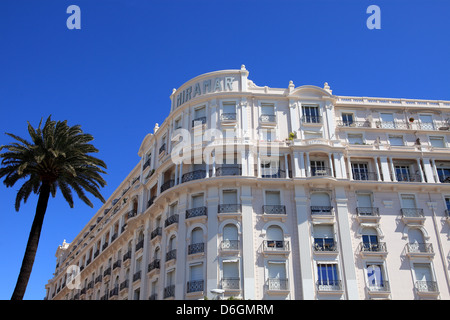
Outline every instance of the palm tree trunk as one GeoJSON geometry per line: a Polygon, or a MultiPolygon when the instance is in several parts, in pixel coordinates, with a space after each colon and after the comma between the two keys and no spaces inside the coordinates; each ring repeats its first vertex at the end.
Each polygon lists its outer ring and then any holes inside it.
{"type": "Polygon", "coordinates": [[[43,182],[40,188],[38,201],[35,216],[32,225],[20,271],[11,300],[22,300],[26,290],[28,282],[30,277],[36,254],[44,218],[50,194],[50,185],[43,182]]]}

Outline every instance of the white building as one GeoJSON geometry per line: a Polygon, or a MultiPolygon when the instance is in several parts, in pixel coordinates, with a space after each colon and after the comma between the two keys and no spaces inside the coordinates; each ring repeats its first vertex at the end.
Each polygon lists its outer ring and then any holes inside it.
{"type": "Polygon", "coordinates": [[[213,297],[211,289],[225,289],[224,297],[253,299],[449,299],[450,222],[448,212],[450,202],[449,101],[335,96],[327,84],[322,88],[310,85],[297,87],[291,81],[287,88],[260,87],[248,79],[248,72],[243,65],[240,70],[226,70],[204,74],[188,81],[171,95],[171,112],[165,121],[144,138],[139,151],[141,160],[97,213],[73,241],[58,248],[55,274],[46,286],[48,299],[200,299],[213,297]]]}

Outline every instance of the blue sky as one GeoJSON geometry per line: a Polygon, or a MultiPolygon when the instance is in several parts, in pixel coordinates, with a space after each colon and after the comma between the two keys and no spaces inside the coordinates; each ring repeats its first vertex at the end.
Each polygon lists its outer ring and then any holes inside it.
{"type": "MultiPolygon", "coordinates": [[[[36,125],[50,114],[56,120],[67,119],[70,125],[80,124],[84,131],[95,136],[94,144],[100,151],[98,156],[108,164],[107,185],[101,192],[107,199],[139,160],[137,153],[143,138],[152,130],[156,122],[161,124],[169,112],[171,91],[197,75],[221,69],[238,69],[244,63],[250,73],[249,78],[260,86],[287,87],[291,79],[296,86],[329,84],[334,94],[345,95],[450,100],[450,18],[450,0],[392,0],[388,1],[370,0],[317,0],[313,1],[285,0],[170,1],[106,0],[1,0],[0,5],[0,145],[10,143],[11,139],[2,133],[7,131],[27,138],[26,121],[36,125]],[[366,27],[367,7],[373,4],[381,8],[381,30],[370,30],[366,27]],[[81,30],[69,30],[66,25],[68,5],[77,4],[81,10],[81,30]]],[[[44,286],[54,273],[56,248],[66,239],[69,243],[102,205],[94,199],[94,209],[75,199],[75,209],[70,209],[60,194],[50,199],[40,243],[25,299],[42,299],[45,294],[44,286]]],[[[33,194],[17,213],[14,209],[15,193],[20,186],[8,189],[0,183],[0,211],[3,222],[0,226],[0,299],[10,299],[20,268],[38,197],[33,194]]]]}

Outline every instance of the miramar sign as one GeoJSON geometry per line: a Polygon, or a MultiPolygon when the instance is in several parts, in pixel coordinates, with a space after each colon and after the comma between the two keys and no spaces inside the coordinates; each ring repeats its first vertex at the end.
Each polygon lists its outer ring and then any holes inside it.
{"type": "Polygon", "coordinates": [[[217,77],[213,79],[207,79],[196,83],[188,87],[178,94],[176,98],[176,108],[183,104],[198,96],[203,95],[210,93],[220,92],[227,91],[233,91],[233,84],[237,79],[233,76],[226,76],[222,77],[217,77]]]}

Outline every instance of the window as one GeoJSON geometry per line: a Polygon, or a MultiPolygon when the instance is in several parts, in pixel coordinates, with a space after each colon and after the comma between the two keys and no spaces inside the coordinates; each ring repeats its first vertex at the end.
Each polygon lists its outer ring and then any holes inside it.
{"type": "Polygon", "coordinates": [[[190,274],[189,279],[190,279],[188,283],[187,290],[188,293],[192,292],[196,292],[203,291],[203,286],[204,282],[203,277],[203,265],[204,264],[200,263],[199,264],[191,265],[189,269],[190,269],[190,274]]]}
{"type": "Polygon", "coordinates": [[[192,195],[192,208],[196,208],[203,207],[204,205],[204,198],[203,193],[201,194],[192,195]]]}
{"type": "Polygon", "coordinates": [[[449,183],[450,181],[450,166],[449,168],[447,164],[447,167],[438,167],[438,164],[436,164],[436,169],[438,174],[439,180],[440,182],[449,183]]]}
{"type": "Polygon", "coordinates": [[[395,128],[394,117],[392,113],[381,113],[380,116],[380,124],[381,128],[387,128],[391,129],[395,128]]]}
{"type": "Polygon", "coordinates": [[[273,225],[267,228],[266,237],[267,239],[265,244],[265,248],[269,250],[283,249],[284,247],[284,238],[283,231],[280,226],[273,225]]]}
{"type": "Polygon", "coordinates": [[[276,120],[275,109],[274,104],[270,103],[261,103],[261,116],[260,118],[261,122],[275,122],[276,120]]]}
{"type": "Polygon", "coordinates": [[[413,178],[410,173],[410,167],[406,165],[396,165],[395,168],[395,170],[397,181],[413,181],[413,178]]]}
{"type": "Polygon", "coordinates": [[[261,176],[264,178],[279,178],[280,176],[279,160],[261,160],[261,176]]]}
{"type": "Polygon", "coordinates": [[[389,135],[389,142],[391,146],[404,146],[404,144],[403,137],[401,136],[393,135],[389,135]]]}
{"type": "Polygon", "coordinates": [[[177,214],[177,202],[175,203],[170,205],[169,208],[169,217],[174,215],[177,214]]]}
{"type": "Polygon", "coordinates": [[[415,263],[413,264],[415,280],[415,285],[416,289],[419,293],[424,292],[438,292],[436,281],[435,283],[432,273],[431,265],[428,263],[415,263]]]}
{"type": "Polygon", "coordinates": [[[236,120],[236,103],[234,102],[223,102],[222,107],[223,105],[223,108],[221,118],[222,121],[232,121],[236,120]]]}
{"type": "Polygon", "coordinates": [[[343,126],[352,126],[352,125],[354,121],[353,117],[354,118],[352,113],[342,113],[342,118],[343,126]]]}
{"type": "Polygon", "coordinates": [[[311,176],[327,176],[331,175],[331,169],[325,166],[325,161],[319,160],[312,160],[310,161],[311,171],[311,176]]]}
{"type": "Polygon", "coordinates": [[[235,190],[223,190],[222,194],[223,196],[223,203],[226,204],[234,204],[238,203],[237,196],[237,191],[235,190]]]}
{"type": "Polygon", "coordinates": [[[430,144],[431,146],[441,148],[445,148],[445,145],[444,138],[439,136],[430,136],[429,138],[430,144]]]}
{"type": "Polygon", "coordinates": [[[286,271],[286,265],[284,261],[268,261],[268,266],[267,264],[268,272],[268,289],[271,290],[286,290],[288,289],[288,285],[286,271]]]}
{"type": "Polygon", "coordinates": [[[194,111],[194,120],[192,120],[192,125],[193,127],[197,125],[204,124],[206,123],[206,109],[203,105],[203,107],[197,108],[194,111]]]}
{"type": "Polygon", "coordinates": [[[413,195],[406,194],[402,194],[401,197],[401,204],[402,208],[416,208],[415,196],[413,195]]]}
{"type": "Polygon", "coordinates": [[[363,246],[362,250],[365,252],[375,252],[379,251],[380,248],[378,240],[378,236],[376,230],[372,228],[364,228],[362,234],[363,246]]]}
{"type": "Polygon", "coordinates": [[[363,139],[363,135],[361,134],[348,134],[348,143],[351,144],[361,145],[364,144],[363,139]]]}
{"type": "Polygon", "coordinates": [[[367,163],[351,163],[353,178],[355,180],[370,180],[369,177],[368,167],[367,163]]]}
{"type": "Polygon", "coordinates": [[[192,230],[191,237],[191,243],[188,247],[188,254],[192,254],[204,252],[204,251],[203,230],[199,227],[197,227],[192,230]]]}
{"type": "Polygon", "coordinates": [[[445,202],[446,208],[450,213],[450,197],[445,197],[445,202]]]}
{"type": "Polygon", "coordinates": [[[318,214],[324,214],[328,215],[332,213],[332,208],[329,194],[328,193],[320,192],[315,192],[310,195],[311,215],[318,214]]]}
{"type": "Polygon", "coordinates": [[[226,290],[227,289],[240,289],[239,264],[237,260],[224,260],[222,264],[222,288],[226,290]]]}
{"type": "Polygon", "coordinates": [[[323,264],[321,263],[317,265],[318,275],[318,289],[322,291],[340,290],[341,288],[340,282],[338,276],[337,264],[323,264]]]}
{"type": "Polygon", "coordinates": [[[420,128],[423,130],[434,130],[433,120],[432,119],[432,115],[420,114],[422,115],[419,115],[420,124],[420,128]]]}
{"type": "Polygon", "coordinates": [[[174,130],[176,130],[182,127],[181,122],[181,118],[177,118],[174,122],[174,130]]]}
{"type": "Polygon", "coordinates": [[[221,248],[224,250],[235,250],[239,249],[238,236],[238,230],[235,224],[227,224],[223,229],[223,239],[221,248]]]}
{"type": "Polygon", "coordinates": [[[304,105],[306,106],[302,106],[303,116],[302,121],[305,123],[321,123],[322,121],[321,117],[319,113],[319,108],[318,106],[314,106],[304,105]]]}
{"type": "Polygon", "coordinates": [[[388,284],[386,280],[385,279],[384,273],[384,269],[382,264],[373,264],[371,263],[367,265],[366,269],[367,273],[368,287],[370,291],[385,291],[389,290],[388,284]]]}
{"type": "Polygon", "coordinates": [[[334,240],[334,236],[333,225],[329,224],[317,224],[313,226],[314,244],[314,251],[336,251],[335,241],[334,240]]]}

